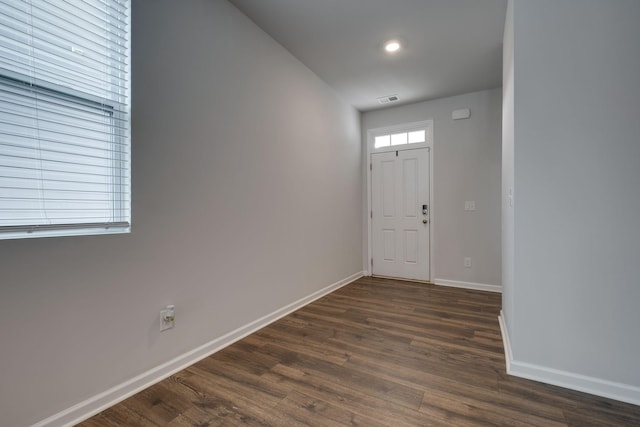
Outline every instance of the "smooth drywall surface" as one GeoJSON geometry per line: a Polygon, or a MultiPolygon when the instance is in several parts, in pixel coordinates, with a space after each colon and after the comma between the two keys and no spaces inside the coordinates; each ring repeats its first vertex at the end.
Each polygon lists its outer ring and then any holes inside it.
{"type": "Polygon", "coordinates": [[[362,239],[361,180],[361,144],[359,113],[339,100],[324,83],[226,1],[133,1],[133,111],[132,142],[133,228],[132,234],[0,241],[1,290],[0,315],[1,368],[0,425],[28,426],[361,270],[362,239]],[[176,304],[176,328],[159,334],[159,311],[167,304],[176,304]]]}
{"type": "Polygon", "coordinates": [[[640,296],[640,228],[638,220],[640,209],[640,59],[640,2],[636,0],[539,0],[514,2],[515,51],[515,178],[517,214],[515,218],[515,308],[512,321],[512,347],[514,360],[539,366],[640,388],[639,354],[640,296]]]}
{"type": "Polygon", "coordinates": [[[502,131],[502,307],[504,319],[508,330],[512,331],[510,321],[513,317],[514,273],[514,212],[515,206],[514,169],[514,48],[513,15],[513,1],[509,0],[506,14],[504,35],[503,52],[502,131]]]}
{"type": "MultiPolygon", "coordinates": [[[[363,142],[363,151],[366,157],[367,130],[430,119],[434,120],[434,196],[433,225],[435,247],[431,249],[432,263],[432,279],[437,279],[495,285],[501,285],[501,238],[500,234],[501,198],[501,105],[502,97],[500,88],[365,113],[362,116],[363,142]],[[472,113],[469,119],[453,121],[451,111],[468,107],[472,113]],[[465,201],[475,201],[476,211],[464,211],[465,201]],[[472,268],[464,268],[464,257],[472,257],[472,268]]],[[[365,249],[367,244],[365,232],[365,249]]]]}

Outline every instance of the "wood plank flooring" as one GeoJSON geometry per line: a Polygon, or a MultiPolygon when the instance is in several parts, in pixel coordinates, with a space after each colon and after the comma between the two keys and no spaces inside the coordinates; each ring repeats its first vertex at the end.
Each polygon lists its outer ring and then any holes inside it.
{"type": "Polygon", "coordinates": [[[497,318],[502,301],[498,294],[375,278],[363,278],[309,305],[80,424],[85,427],[110,426],[394,426],[640,426],[640,407],[506,375],[503,347],[497,318]]]}

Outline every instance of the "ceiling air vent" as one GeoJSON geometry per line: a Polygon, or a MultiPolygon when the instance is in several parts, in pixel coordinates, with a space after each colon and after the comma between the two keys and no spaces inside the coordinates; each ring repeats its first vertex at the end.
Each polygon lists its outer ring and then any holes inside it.
{"type": "Polygon", "coordinates": [[[386,104],[396,102],[400,99],[399,98],[397,95],[389,95],[391,96],[386,96],[378,98],[377,99],[380,104],[386,104]]]}

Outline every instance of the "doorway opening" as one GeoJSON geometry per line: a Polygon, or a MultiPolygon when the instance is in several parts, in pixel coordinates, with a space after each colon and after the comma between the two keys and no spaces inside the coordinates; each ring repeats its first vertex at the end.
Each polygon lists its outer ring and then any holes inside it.
{"type": "Polygon", "coordinates": [[[371,275],[429,282],[433,276],[431,257],[431,250],[433,243],[433,120],[368,130],[367,160],[369,164],[367,177],[368,197],[368,274],[371,275]]]}

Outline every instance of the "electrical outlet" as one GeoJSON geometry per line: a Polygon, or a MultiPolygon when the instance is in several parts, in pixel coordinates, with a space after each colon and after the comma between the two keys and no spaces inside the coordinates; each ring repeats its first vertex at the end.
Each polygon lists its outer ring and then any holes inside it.
{"type": "Polygon", "coordinates": [[[465,257],[464,260],[464,267],[467,268],[471,268],[472,264],[471,258],[469,257],[465,257]]]}
{"type": "Polygon", "coordinates": [[[175,305],[168,305],[165,309],[161,310],[160,315],[160,330],[161,332],[165,330],[170,329],[174,327],[175,319],[175,305]]]}
{"type": "Polygon", "coordinates": [[[475,201],[465,201],[464,210],[467,211],[475,211],[476,209],[475,205],[475,201]]]}

